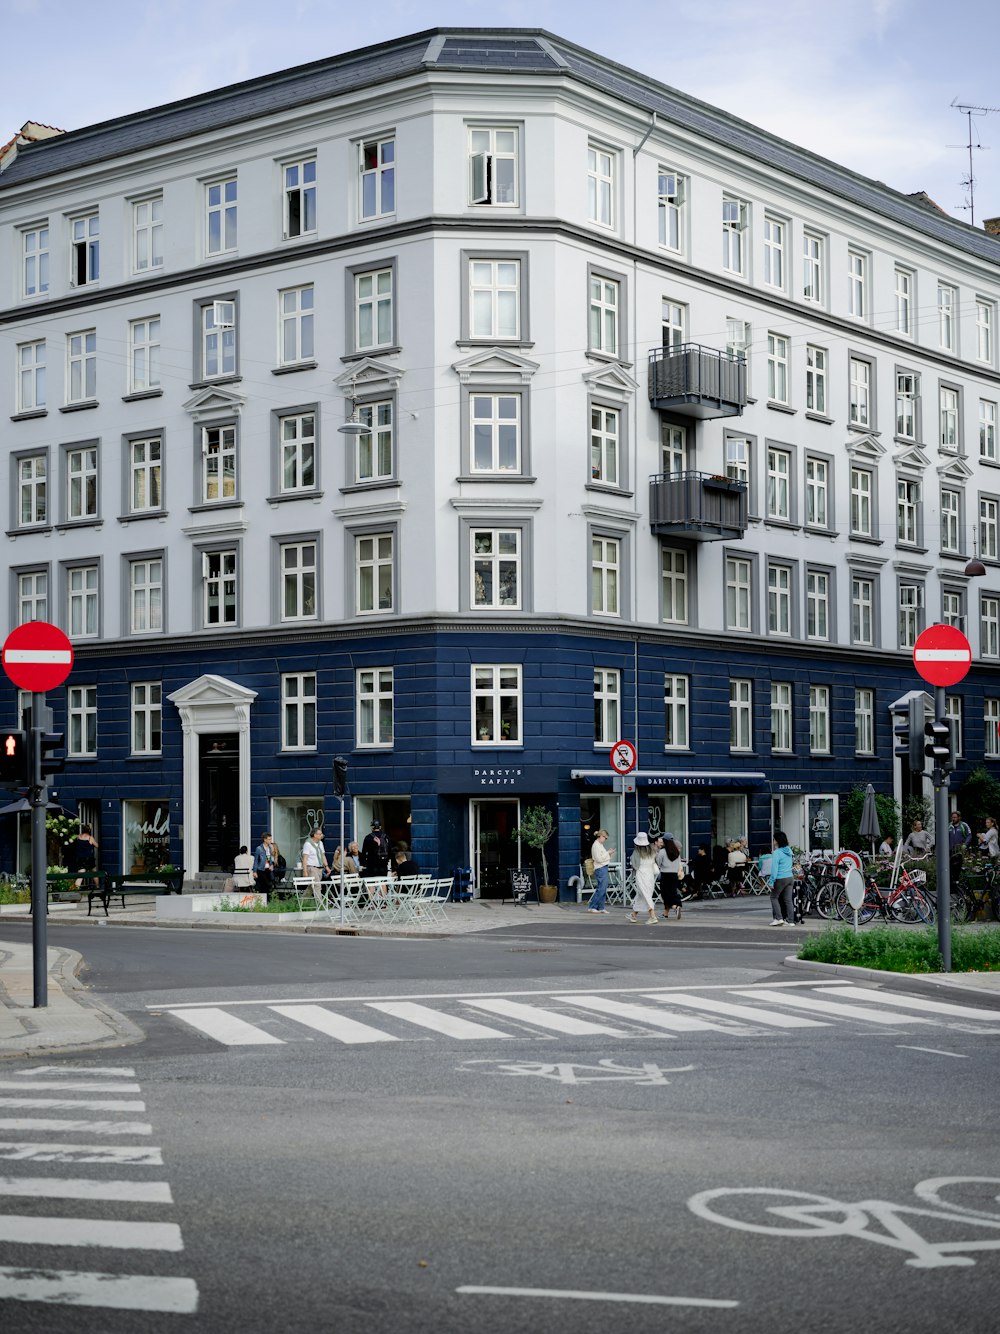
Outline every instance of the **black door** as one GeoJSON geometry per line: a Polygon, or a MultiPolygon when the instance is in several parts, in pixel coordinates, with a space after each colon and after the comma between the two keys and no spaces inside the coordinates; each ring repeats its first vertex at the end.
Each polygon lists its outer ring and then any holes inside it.
{"type": "Polygon", "coordinates": [[[200,843],[199,852],[200,870],[230,871],[241,842],[241,832],[239,828],[239,743],[237,735],[224,734],[200,737],[200,843]]]}

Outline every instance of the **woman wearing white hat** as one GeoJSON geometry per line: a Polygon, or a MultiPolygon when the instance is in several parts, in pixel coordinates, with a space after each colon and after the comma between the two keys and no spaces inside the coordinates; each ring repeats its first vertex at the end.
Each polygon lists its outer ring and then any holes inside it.
{"type": "Polygon", "coordinates": [[[653,849],[645,832],[640,832],[634,838],[634,851],[631,858],[631,864],[635,872],[635,895],[629,919],[631,923],[637,922],[639,907],[645,907],[648,913],[647,924],[657,924],[657,919],[653,904],[653,898],[658,874],[653,849]]]}

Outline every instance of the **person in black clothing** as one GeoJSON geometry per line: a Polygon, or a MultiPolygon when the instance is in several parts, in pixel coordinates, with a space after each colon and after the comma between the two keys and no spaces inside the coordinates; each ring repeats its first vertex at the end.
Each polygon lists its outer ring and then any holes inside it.
{"type": "Polygon", "coordinates": [[[714,872],[710,844],[702,843],[698,848],[690,864],[689,869],[697,892],[700,896],[712,879],[716,878],[714,872]]]}
{"type": "Polygon", "coordinates": [[[412,877],[420,874],[418,865],[414,859],[406,843],[399,843],[393,858],[393,873],[397,878],[412,877]]]}
{"type": "MultiPolygon", "coordinates": [[[[98,844],[93,837],[91,825],[85,824],[80,827],[79,835],[72,841],[67,850],[68,869],[84,872],[96,870],[97,852],[98,844]]],[[[76,889],[80,888],[81,880],[76,880],[76,889]]]]}
{"type": "Polygon", "coordinates": [[[391,852],[389,840],[382,830],[379,820],[372,820],[371,831],[364,839],[360,854],[362,875],[368,877],[383,876],[387,874],[391,852]]]}

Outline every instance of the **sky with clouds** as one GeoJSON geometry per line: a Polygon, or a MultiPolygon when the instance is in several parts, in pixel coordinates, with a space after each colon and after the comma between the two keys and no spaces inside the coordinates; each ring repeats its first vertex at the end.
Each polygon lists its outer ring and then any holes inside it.
{"type": "MultiPolygon", "coordinates": [[[[949,213],[967,220],[968,121],[951,102],[1000,108],[1000,2],[991,0],[838,0],[832,7],[813,0],[671,0],[626,0],[625,4],[579,0],[387,0],[369,8],[321,0],[171,0],[100,0],[88,19],[75,0],[0,0],[6,42],[0,84],[0,143],[29,118],[71,129],[436,25],[543,27],[906,193],[923,189],[949,213]]],[[[975,220],[1000,215],[1000,111],[973,118],[975,194],[975,220]]]]}

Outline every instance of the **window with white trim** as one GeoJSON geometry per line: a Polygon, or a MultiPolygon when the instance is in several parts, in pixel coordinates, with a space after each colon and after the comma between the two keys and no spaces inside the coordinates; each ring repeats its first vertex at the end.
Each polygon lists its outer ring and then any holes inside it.
{"type": "Polygon", "coordinates": [[[660,246],[675,252],[681,252],[685,245],[685,222],[688,178],[662,166],[658,171],[657,184],[658,210],[658,237],[660,246]]]}
{"type": "Polygon", "coordinates": [[[607,228],[614,228],[616,224],[616,154],[595,144],[588,144],[587,177],[588,217],[590,221],[607,228]]]}
{"type": "Polygon", "coordinates": [[[913,275],[911,271],[896,266],[895,271],[895,331],[900,334],[909,337],[913,332],[912,299],[913,295],[913,275]]]}
{"type": "Polygon", "coordinates": [[[783,404],[788,404],[788,356],[789,346],[787,337],[768,332],[767,372],[768,380],[768,399],[783,404]]]}
{"type": "Polygon", "coordinates": [[[133,682],[131,686],[131,753],[137,755],[160,754],[162,750],[162,683],[157,681],[144,682],[133,682]]]}
{"type": "Polygon", "coordinates": [[[47,570],[20,571],[17,576],[17,606],[18,624],[36,620],[48,621],[48,599],[49,579],[47,570]]]}
{"type": "Polygon", "coordinates": [[[945,718],[953,724],[952,733],[954,740],[954,756],[961,757],[964,753],[964,720],[963,697],[956,695],[945,695],[945,718]]]}
{"type": "Polygon", "coordinates": [[[848,314],[856,318],[863,319],[868,318],[868,255],[855,250],[848,250],[848,314]]]}
{"type": "Polygon", "coordinates": [[[390,532],[360,535],[355,537],[356,571],[356,614],[369,614],[394,610],[394,535],[390,532]]]}
{"type": "Polygon", "coordinates": [[[980,457],[994,462],[998,461],[997,440],[997,402],[979,399],[979,443],[980,457]]]}
{"type": "Polygon", "coordinates": [[[994,358],[994,344],[995,306],[992,302],[981,300],[976,300],[977,360],[992,365],[994,358]]]}
{"type": "Polygon", "coordinates": [[[591,582],[591,612],[615,617],[620,615],[619,600],[619,588],[621,553],[621,542],[616,538],[593,536],[592,541],[591,582]]]}
{"type": "Polygon", "coordinates": [[[18,457],[17,463],[18,506],[19,526],[31,526],[48,523],[47,486],[47,455],[42,453],[18,457]]]}
{"type": "Polygon", "coordinates": [[[394,136],[363,141],[359,146],[360,188],[359,194],[360,216],[362,221],[390,215],[395,212],[395,143],[394,136]]]}
{"type": "Polygon", "coordinates": [[[471,451],[472,473],[517,473],[521,471],[521,394],[483,394],[473,393],[470,401],[471,451]]]}
{"type": "Polygon", "coordinates": [[[522,669],[520,665],[473,665],[471,669],[472,699],[471,724],[471,745],[476,746],[520,745],[522,738],[522,669]]]}
{"type": "Polygon", "coordinates": [[[98,510],[98,451],[95,444],[66,450],[66,515],[68,520],[81,520],[96,517],[98,510]]]}
{"type": "Polygon", "coordinates": [[[97,686],[70,686],[67,690],[67,728],[66,747],[67,755],[74,758],[97,756],[97,686]]]}
{"type": "Polygon", "coordinates": [[[748,218],[748,203],[735,197],[723,196],[722,207],[722,266],[724,270],[741,276],[745,275],[746,249],[748,218]]]}
{"type": "Polygon", "coordinates": [[[619,332],[620,282],[596,274],[590,274],[590,350],[610,356],[618,356],[620,343],[619,332]]]}
{"type": "Polygon", "coordinates": [[[811,686],[809,690],[809,720],[810,752],[814,754],[826,754],[830,752],[830,688],[826,686],[811,686]]]}
{"type": "Polygon", "coordinates": [[[940,538],[942,551],[957,554],[960,550],[960,493],[954,489],[942,487],[940,498],[940,513],[941,527],[940,538]]]}
{"type": "Polygon", "coordinates": [[[727,436],[725,440],[725,474],[728,479],[740,482],[749,488],[750,466],[750,441],[746,438],[727,436]]]}
{"type": "Polygon", "coordinates": [[[921,486],[919,481],[900,477],[897,481],[897,542],[908,545],[917,545],[920,534],[920,520],[921,486]]]}
{"type": "Polygon", "coordinates": [[[392,345],[393,339],[393,268],[387,268],[354,274],[355,308],[355,348],[359,351],[392,345]]]}
{"type": "Polygon", "coordinates": [[[792,694],[793,687],[791,682],[776,681],[771,683],[771,708],[771,751],[779,753],[790,753],[793,748],[793,727],[792,694]]]}
{"type": "Polygon", "coordinates": [[[766,494],[766,517],[770,519],[787,522],[791,520],[790,490],[791,458],[789,451],[768,445],[766,453],[767,479],[766,494]]]}
{"type": "Polygon", "coordinates": [[[751,613],[751,597],[752,561],[738,557],[727,557],[725,565],[725,626],[726,630],[747,631],[752,630],[751,613]]]}
{"type": "Polygon", "coordinates": [[[205,188],[206,228],[206,254],[210,256],[235,251],[237,244],[237,216],[238,204],[237,177],[232,177],[207,184],[205,188]]]}
{"type": "Polygon", "coordinates": [[[162,439],[158,436],[134,439],[128,442],[130,512],[156,511],[162,509],[162,439]]]}
{"type": "Polygon", "coordinates": [[[317,190],[317,165],[314,156],[295,162],[285,163],[282,168],[283,194],[283,234],[286,239],[292,239],[317,232],[316,194],[317,190]]]}
{"type": "Polygon", "coordinates": [[[674,475],[686,472],[688,465],[688,444],[686,428],[661,421],[661,473],[668,475],[674,475]]]}
{"type": "Polygon", "coordinates": [[[281,611],[281,621],[315,619],[317,614],[317,545],[315,541],[286,543],[280,545],[281,611]]]}
{"type": "Polygon", "coordinates": [[[824,277],[825,263],[825,241],[823,237],[807,231],[803,233],[803,300],[821,305],[825,303],[824,277]]]}
{"type": "Polygon", "coordinates": [[[315,350],[314,337],[314,314],[315,292],[312,284],[280,291],[278,295],[279,307],[279,364],[285,366],[313,359],[315,350]]]}
{"type": "Polygon", "coordinates": [[[520,338],[520,261],[516,259],[471,259],[468,266],[472,338],[515,339],[520,338]]]}
{"type": "Polygon", "coordinates": [[[158,316],[129,321],[129,365],[128,390],[130,394],[140,393],[159,388],[161,383],[160,364],[160,320],[158,316]]]}
{"type": "Polygon", "coordinates": [[[1000,658],[1000,597],[992,595],[982,595],[980,603],[980,653],[982,657],[1000,658]]]}
{"type": "Polygon", "coordinates": [[[871,425],[871,395],[870,391],[871,365],[865,360],[852,357],[849,361],[849,419],[853,424],[867,428],[871,425]]]}
{"type": "Polygon", "coordinates": [[[806,346],[806,409],[824,416],[827,411],[827,350],[810,344],[806,346]]]}
{"type": "Polygon", "coordinates": [[[690,748],[689,727],[689,709],[690,679],[687,675],[666,673],[664,677],[664,705],[665,717],[664,748],[670,750],[685,750],[690,748]]]}
{"type": "Polygon", "coordinates": [[[688,624],[688,596],[689,564],[688,555],[685,551],[664,546],[661,550],[662,619],[665,623],[680,624],[688,624]]]}
{"type": "Polygon", "coordinates": [[[163,200],[160,195],[148,199],[135,201],[132,205],[132,268],[136,274],[163,267],[163,200]]]}
{"type": "Polygon", "coordinates": [[[898,629],[898,643],[900,649],[912,649],[921,630],[924,588],[922,584],[901,580],[899,588],[898,629]]]}
{"type": "Polygon", "coordinates": [[[355,482],[360,483],[371,482],[391,478],[394,474],[394,448],[393,403],[390,399],[362,404],[358,409],[358,419],[368,430],[356,437],[355,470],[355,482]]]}
{"type": "Polygon", "coordinates": [[[967,622],[965,607],[965,598],[962,590],[954,589],[943,589],[942,594],[942,623],[958,629],[965,635],[967,622]]]}
{"type": "Polygon", "coordinates": [[[392,667],[358,669],[356,673],[356,735],[358,747],[392,747],[394,740],[394,676],[392,667]]]}
{"type": "Polygon", "coordinates": [[[17,345],[17,412],[22,413],[43,410],[46,406],[46,340],[37,340],[17,345]]]}
{"type": "Polygon", "coordinates": [[[97,565],[70,566],[66,572],[67,618],[67,633],[72,638],[96,637],[99,631],[99,570],[97,565]]]}
{"type": "Polygon", "coordinates": [[[687,306],[664,298],[661,303],[662,343],[665,348],[678,348],[686,342],[687,314],[687,306]]]}
{"type": "Polygon", "coordinates": [[[788,565],[769,561],[767,569],[768,599],[768,630],[770,634],[788,637],[792,631],[792,570],[788,565]]]}
{"type": "Polygon", "coordinates": [[[611,747],[620,735],[621,672],[616,669],[595,668],[593,693],[594,711],[594,745],[602,747],[611,747]]]}
{"type": "Polygon", "coordinates": [[[203,613],[205,626],[234,625],[238,619],[238,551],[234,548],[202,552],[203,613]]]}
{"type": "Polygon", "coordinates": [[[730,678],[730,751],[750,751],[752,747],[752,683],[751,679],[730,678]]]}
{"type": "Polygon", "coordinates": [[[130,632],[134,634],[161,632],[163,627],[164,583],[162,557],[146,557],[129,561],[129,608],[130,632]]]}
{"type": "Polygon", "coordinates": [[[212,427],[204,426],[201,431],[202,447],[202,488],[201,503],[208,504],[221,501],[235,499],[237,492],[237,462],[236,429],[234,425],[212,427]]]}
{"type": "Polygon", "coordinates": [[[985,697],[984,702],[984,756],[988,758],[1000,758],[1000,698],[992,697],[985,697]]]}
{"type": "Polygon", "coordinates": [[[469,127],[470,204],[516,207],[518,203],[518,129],[511,127],[469,127]]]}
{"type": "Polygon", "coordinates": [[[946,386],[940,386],[939,397],[940,448],[953,452],[958,451],[959,435],[959,394],[957,390],[946,386]]]}
{"type": "Polygon", "coordinates": [[[956,351],[956,326],[958,311],[958,295],[956,289],[949,285],[939,283],[937,289],[938,341],[940,348],[947,351],[956,351]]]}
{"type": "Polygon", "coordinates": [[[619,409],[591,405],[591,447],[591,479],[612,486],[620,486],[620,434],[621,414],[619,409]]]}
{"type": "Polygon", "coordinates": [[[201,309],[202,346],[201,369],[202,378],[207,379],[236,375],[237,359],[237,332],[235,322],[235,301],[208,301],[201,309]]]}
{"type": "Polygon", "coordinates": [[[315,673],[284,673],[281,678],[282,718],[282,732],[281,745],[283,751],[314,751],[317,747],[317,677],[315,673]]]}
{"type": "Polygon", "coordinates": [[[747,362],[749,374],[749,358],[753,340],[752,323],[735,317],[726,317],[726,351],[728,356],[733,359],[737,359],[742,356],[747,362]]]}
{"type": "Polygon", "coordinates": [[[47,223],[24,229],[21,233],[22,263],[22,296],[26,298],[47,294],[49,290],[49,229],[47,223]]]}
{"type": "Polygon", "coordinates": [[[279,423],[281,490],[284,494],[314,489],[316,482],[315,464],[316,444],[315,414],[310,412],[281,416],[279,423]]]}
{"type": "Polygon", "coordinates": [[[852,643],[863,646],[874,646],[875,616],[875,588],[874,581],[871,577],[860,575],[851,575],[851,631],[852,643]]]}
{"type": "Polygon", "coordinates": [[[97,353],[96,348],[96,330],[92,329],[67,335],[67,366],[66,403],[71,404],[93,400],[96,396],[97,353]]]}
{"type": "Polygon", "coordinates": [[[852,466],[850,473],[851,494],[850,499],[850,531],[853,536],[874,537],[873,524],[873,474],[869,469],[852,466]]]}
{"type": "Polygon", "coordinates": [[[872,688],[855,688],[854,695],[855,744],[855,754],[870,755],[875,754],[874,735],[874,725],[875,693],[872,688]]]}
{"type": "Polygon", "coordinates": [[[100,275],[100,232],[99,215],[95,213],[72,219],[70,224],[71,240],[71,285],[78,287],[98,282],[100,275]]]}
{"type": "Polygon", "coordinates": [[[825,459],[807,455],[805,462],[805,523],[812,527],[829,527],[829,465],[825,459]]]}
{"type": "Polygon", "coordinates": [[[521,604],[521,532],[520,528],[500,529],[488,529],[472,528],[470,532],[472,575],[472,609],[520,608],[521,604]]]}
{"type": "Polygon", "coordinates": [[[812,640],[828,640],[830,636],[830,575],[826,572],[809,569],[806,576],[806,637],[812,640]]]}
{"type": "Polygon", "coordinates": [[[994,498],[981,496],[979,504],[979,554],[984,559],[996,560],[1000,555],[1000,542],[998,542],[998,515],[1000,515],[1000,501],[994,498]]]}
{"type": "Polygon", "coordinates": [[[896,435],[906,439],[916,439],[916,407],[918,378],[914,373],[897,371],[895,376],[896,390],[896,435]]]}
{"type": "Polygon", "coordinates": [[[786,234],[786,226],[784,222],[765,215],[763,227],[764,259],[763,283],[782,290],[784,286],[784,269],[786,234]]]}

